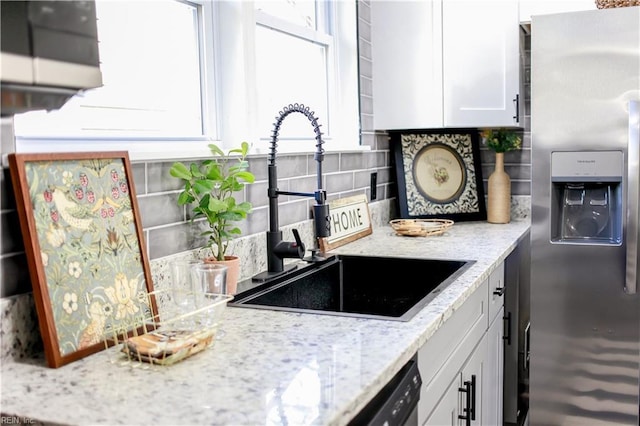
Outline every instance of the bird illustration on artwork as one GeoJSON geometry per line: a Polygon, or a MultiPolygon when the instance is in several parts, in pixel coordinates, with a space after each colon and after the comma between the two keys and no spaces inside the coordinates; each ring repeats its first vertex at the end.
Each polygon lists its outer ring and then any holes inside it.
{"type": "Polygon", "coordinates": [[[92,212],[103,211],[110,211],[114,212],[122,207],[120,203],[118,203],[108,196],[104,195],[96,200],[95,206],[91,210],[92,212]]]}
{"type": "Polygon", "coordinates": [[[55,207],[56,215],[58,215],[68,224],[72,227],[84,230],[88,230],[93,221],[93,215],[91,210],[75,201],[67,191],[66,193],[61,189],[56,188],[51,191],[50,196],[55,207]]]}

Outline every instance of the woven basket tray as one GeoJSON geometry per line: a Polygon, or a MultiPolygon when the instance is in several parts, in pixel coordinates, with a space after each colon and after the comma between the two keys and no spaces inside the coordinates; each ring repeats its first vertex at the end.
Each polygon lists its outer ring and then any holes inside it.
{"type": "Polygon", "coordinates": [[[621,7],[636,6],[640,6],[640,0],[595,0],[596,5],[598,9],[615,8],[621,7]]]}
{"type": "Polygon", "coordinates": [[[454,221],[446,219],[396,219],[389,222],[391,226],[395,231],[397,235],[408,236],[430,236],[439,235],[443,233],[454,224],[454,221]]]}

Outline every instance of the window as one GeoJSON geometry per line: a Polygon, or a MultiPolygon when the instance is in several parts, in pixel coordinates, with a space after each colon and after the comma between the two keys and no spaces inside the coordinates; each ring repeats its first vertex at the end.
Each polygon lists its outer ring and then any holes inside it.
{"type": "MultiPolygon", "coordinates": [[[[290,103],[302,103],[313,109],[324,127],[323,131],[330,133],[328,90],[330,86],[329,78],[332,61],[331,54],[334,49],[333,37],[330,33],[326,19],[322,19],[328,8],[326,3],[277,1],[256,1],[256,76],[259,93],[258,99],[260,130],[261,135],[269,136],[274,115],[286,105],[290,103]]],[[[312,139],[313,133],[306,118],[299,113],[288,116],[280,134],[282,140],[297,140],[312,139]]]]}
{"type": "MultiPolygon", "coordinates": [[[[255,152],[266,152],[274,118],[283,106],[296,102],[310,106],[321,122],[327,149],[341,149],[358,146],[359,124],[355,2],[335,1],[264,1],[248,2],[195,0],[191,1],[164,0],[128,1],[96,0],[101,63],[104,86],[74,97],[57,112],[35,111],[15,116],[15,129],[18,152],[119,149],[129,150],[132,159],[176,158],[207,155],[206,141],[214,141],[228,147],[235,146],[244,140],[252,142],[255,152]]],[[[278,150],[313,151],[313,145],[296,143],[302,140],[313,139],[313,131],[302,114],[294,114],[283,125],[278,150]]]]}

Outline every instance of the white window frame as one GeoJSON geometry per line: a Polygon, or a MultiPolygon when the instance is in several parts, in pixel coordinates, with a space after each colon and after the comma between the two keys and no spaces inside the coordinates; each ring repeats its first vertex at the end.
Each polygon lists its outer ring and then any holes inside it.
{"type": "MultiPolygon", "coordinates": [[[[336,68],[336,44],[332,35],[293,24],[287,21],[257,10],[256,13],[254,30],[261,27],[275,30],[290,37],[296,37],[305,41],[322,46],[328,52],[326,65],[327,73],[327,87],[330,92],[335,88],[338,81],[334,73],[329,72],[336,68]]],[[[332,103],[334,102],[332,94],[327,92],[327,108],[329,116],[315,114],[321,126],[325,143],[334,140],[333,124],[336,116],[333,112],[332,103]]],[[[278,143],[278,151],[295,152],[300,150],[299,146],[315,146],[306,144],[315,140],[315,135],[311,126],[306,129],[304,139],[296,140],[280,139],[278,143]]],[[[328,7],[325,1],[318,12],[318,26],[326,27],[330,21],[324,18],[336,8],[328,7]]],[[[255,150],[259,152],[268,149],[268,142],[271,138],[270,130],[259,134],[259,141],[255,150]]],[[[278,108],[282,108],[300,99],[291,99],[286,105],[278,105],[278,108]]],[[[275,117],[280,110],[270,111],[270,117],[275,117]]],[[[307,105],[312,111],[319,106],[307,105]]],[[[308,84],[313,85],[316,81],[309,79],[308,84]]],[[[260,128],[264,130],[264,122],[260,128]]]]}
{"type": "MultiPolygon", "coordinates": [[[[235,147],[242,141],[251,142],[253,154],[267,153],[269,135],[258,135],[258,112],[249,107],[255,103],[258,92],[255,83],[254,37],[257,23],[268,24],[271,18],[255,12],[253,1],[219,0],[189,0],[201,8],[199,28],[202,42],[201,48],[203,84],[203,132],[205,136],[185,138],[133,138],[129,140],[117,137],[103,138],[42,138],[16,137],[16,152],[46,152],[127,150],[132,161],[166,160],[190,158],[204,158],[210,155],[207,145],[212,142],[226,148],[235,147]]],[[[357,150],[362,149],[359,138],[360,134],[357,39],[356,24],[357,18],[355,1],[336,0],[329,9],[333,19],[333,38],[336,46],[331,59],[338,68],[339,73],[330,77],[329,88],[329,119],[332,124],[331,133],[323,136],[325,142],[324,149],[328,151],[357,150]],[[348,34],[343,28],[352,28],[354,33],[348,34]]],[[[314,152],[314,144],[293,142],[282,145],[279,141],[278,152],[314,152]]],[[[314,136],[310,127],[310,140],[314,136]]]]}
{"type": "MultiPolygon", "coordinates": [[[[260,154],[268,152],[269,135],[258,134],[258,111],[246,111],[246,105],[256,104],[257,90],[253,76],[255,65],[253,53],[255,49],[255,25],[281,28],[286,27],[287,32],[326,44],[328,39],[321,38],[315,39],[315,33],[260,12],[256,11],[253,1],[216,1],[218,24],[218,60],[235,58],[231,68],[229,59],[225,61],[226,67],[218,67],[223,71],[218,76],[220,83],[219,89],[220,99],[219,106],[224,113],[221,118],[222,146],[235,146],[241,141],[251,141],[253,153],[260,154]],[[229,31],[225,28],[242,28],[242,31],[229,31]]],[[[325,151],[361,150],[368,148],[360,146],[359,76],[358,67],[357,14],[355,1],[334,0],[331,7],[322,8],[320,19],[327,19],[326,13],[331,15],[333,44],[332,55],[329,59],[339,72],[329,76],[329,115],[328,120],[331,124],[331,133],[323,136],[325,151]],[[353,29],[352,34],[346,29],[353,29]]],[[[315,152],[315,144],[308,142],[314,139],[313,129],[309,127],[309,140],[297,141],[278,141],[278,152],[315,152]]],[[[327,123],[319,116],[323,133],[327,123]]],[[[279,111],[273,111],[274,118],[279,111]]]]}

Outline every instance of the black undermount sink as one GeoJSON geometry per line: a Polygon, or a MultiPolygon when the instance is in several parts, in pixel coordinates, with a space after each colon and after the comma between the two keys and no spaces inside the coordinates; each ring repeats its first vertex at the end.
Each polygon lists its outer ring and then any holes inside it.
{"type": "Polygon", "coordinates": [[[334,255],[326,260],[300,266],[283,277],[279,277],[237,294],[229,306],[306,313],[322,314],[402,321],[408,321],[420,310],[475,262],[473,261],[425,259],[350,255],[334,255]]]}

